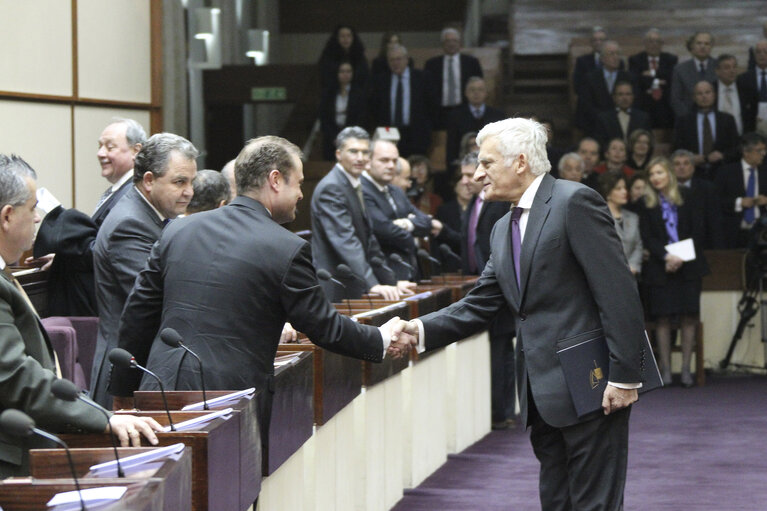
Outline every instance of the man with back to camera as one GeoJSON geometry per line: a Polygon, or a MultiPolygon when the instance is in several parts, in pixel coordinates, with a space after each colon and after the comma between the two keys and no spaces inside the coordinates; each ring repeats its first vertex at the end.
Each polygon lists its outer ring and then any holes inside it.
{"type": "Polygon", "coordinates": [[[487,328],[488,321],[508,304],[516,318],[517,351],[517,379],[523,423],[531,429],[532,448],[540,462],[540,497],[543,510],[578,509],[622,510],[626,474],[630,405],[637,400],[644,354],[644,318],[635,282],[628,266],[612,218],[600,194],[582,185],[550,177],[545,147],[547,138],[544,126],[530,119],[514,118],[487,125],[478,135],[480,164],[473,178],[483,183],[487,200],[510,200],[516,207],[497,223],[492,237],[490,258],[475,288],[462,300],[438,312],[398,325],[392,337],[417,336],[419,351],[435,349],[487,328]],[[609,381],[603,394],[602,409],[578,418],[556,349],[604,335],[609,353],[609,381]]]}
{"type": "Polygon", "coordinates": [[[104,407],[111,408],[112,399],[107,390],[110,368],[108,357],[109,351],[117,346],[117,330],[124,306],[139,271],[143,268],[152,246],[159,237],[164,226],[171,220],[184,213],[193,194],[192,182],[196,174],[197,149],[187,140],[170,132],[152,135],[136,156],[132,187],[113,210],[99,231],[94,248],[94,265],[96,281],[96,292],[99,314],[99,327],[91,377],[91,397],[104,407]]]}

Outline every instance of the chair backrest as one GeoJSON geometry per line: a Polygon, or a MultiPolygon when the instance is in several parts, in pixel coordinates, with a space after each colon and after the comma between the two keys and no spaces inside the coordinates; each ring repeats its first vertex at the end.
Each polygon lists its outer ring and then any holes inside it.
{"type": "Polygon", "coordinates": [[[60,324],[47,324],[43,319],[43,324],[50,339],[54,350],[57,355],[63,378],[67,379],[73,382],[80,388],[85,388],[86,384],[83,369],[78,363],[78,353],[77,336],[74,327],[60,324]]]}
{"type": "Polygon", "coordinates": [[[42,323],[49,335],[62,365],[62,375],[77,384],[80,388],[88,390],[90,386],[90,376],[96,344],[98,317],[50,317],[42,319],[42,323]]]}

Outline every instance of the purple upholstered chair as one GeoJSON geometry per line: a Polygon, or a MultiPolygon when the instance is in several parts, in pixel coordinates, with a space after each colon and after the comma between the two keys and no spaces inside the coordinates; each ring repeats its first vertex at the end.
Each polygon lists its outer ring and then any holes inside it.
{"type": "Polygon", "coordinates": [[[98,328],[98,317],[50,317],[41,320],[59,358],[63,377],[72,381],[81,389],[88,390],[90,383],[90,377],[96,343],[96,336],[98,328]]]}

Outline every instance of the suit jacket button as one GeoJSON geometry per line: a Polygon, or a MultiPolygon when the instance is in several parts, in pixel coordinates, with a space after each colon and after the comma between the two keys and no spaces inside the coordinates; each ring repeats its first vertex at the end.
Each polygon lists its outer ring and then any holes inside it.
{"type": "Polygon", "coordinates": [[[526,315],[525,313],[521,313],[520,312],[519,317],[521,321],[525,321],[527,316],[526,315]]]}

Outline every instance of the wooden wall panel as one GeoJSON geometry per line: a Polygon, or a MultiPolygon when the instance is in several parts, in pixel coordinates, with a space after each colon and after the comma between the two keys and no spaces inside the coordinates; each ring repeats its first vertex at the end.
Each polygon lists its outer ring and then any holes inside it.
{"type": "Polygon", "coordinates": [[[72,94],[72,39],[71,2],[61,0],[36,0],[32,1],[0,0],[0,60],[2,67],[0,74],[0,91],[55,95],[59,96],[72,94]]]}
{"type": "Polygon", "coordinates": [[[151,55],[150,0],[77,0],[78,63],[79,97],[146,103],[151,102],[151,55]]]}

